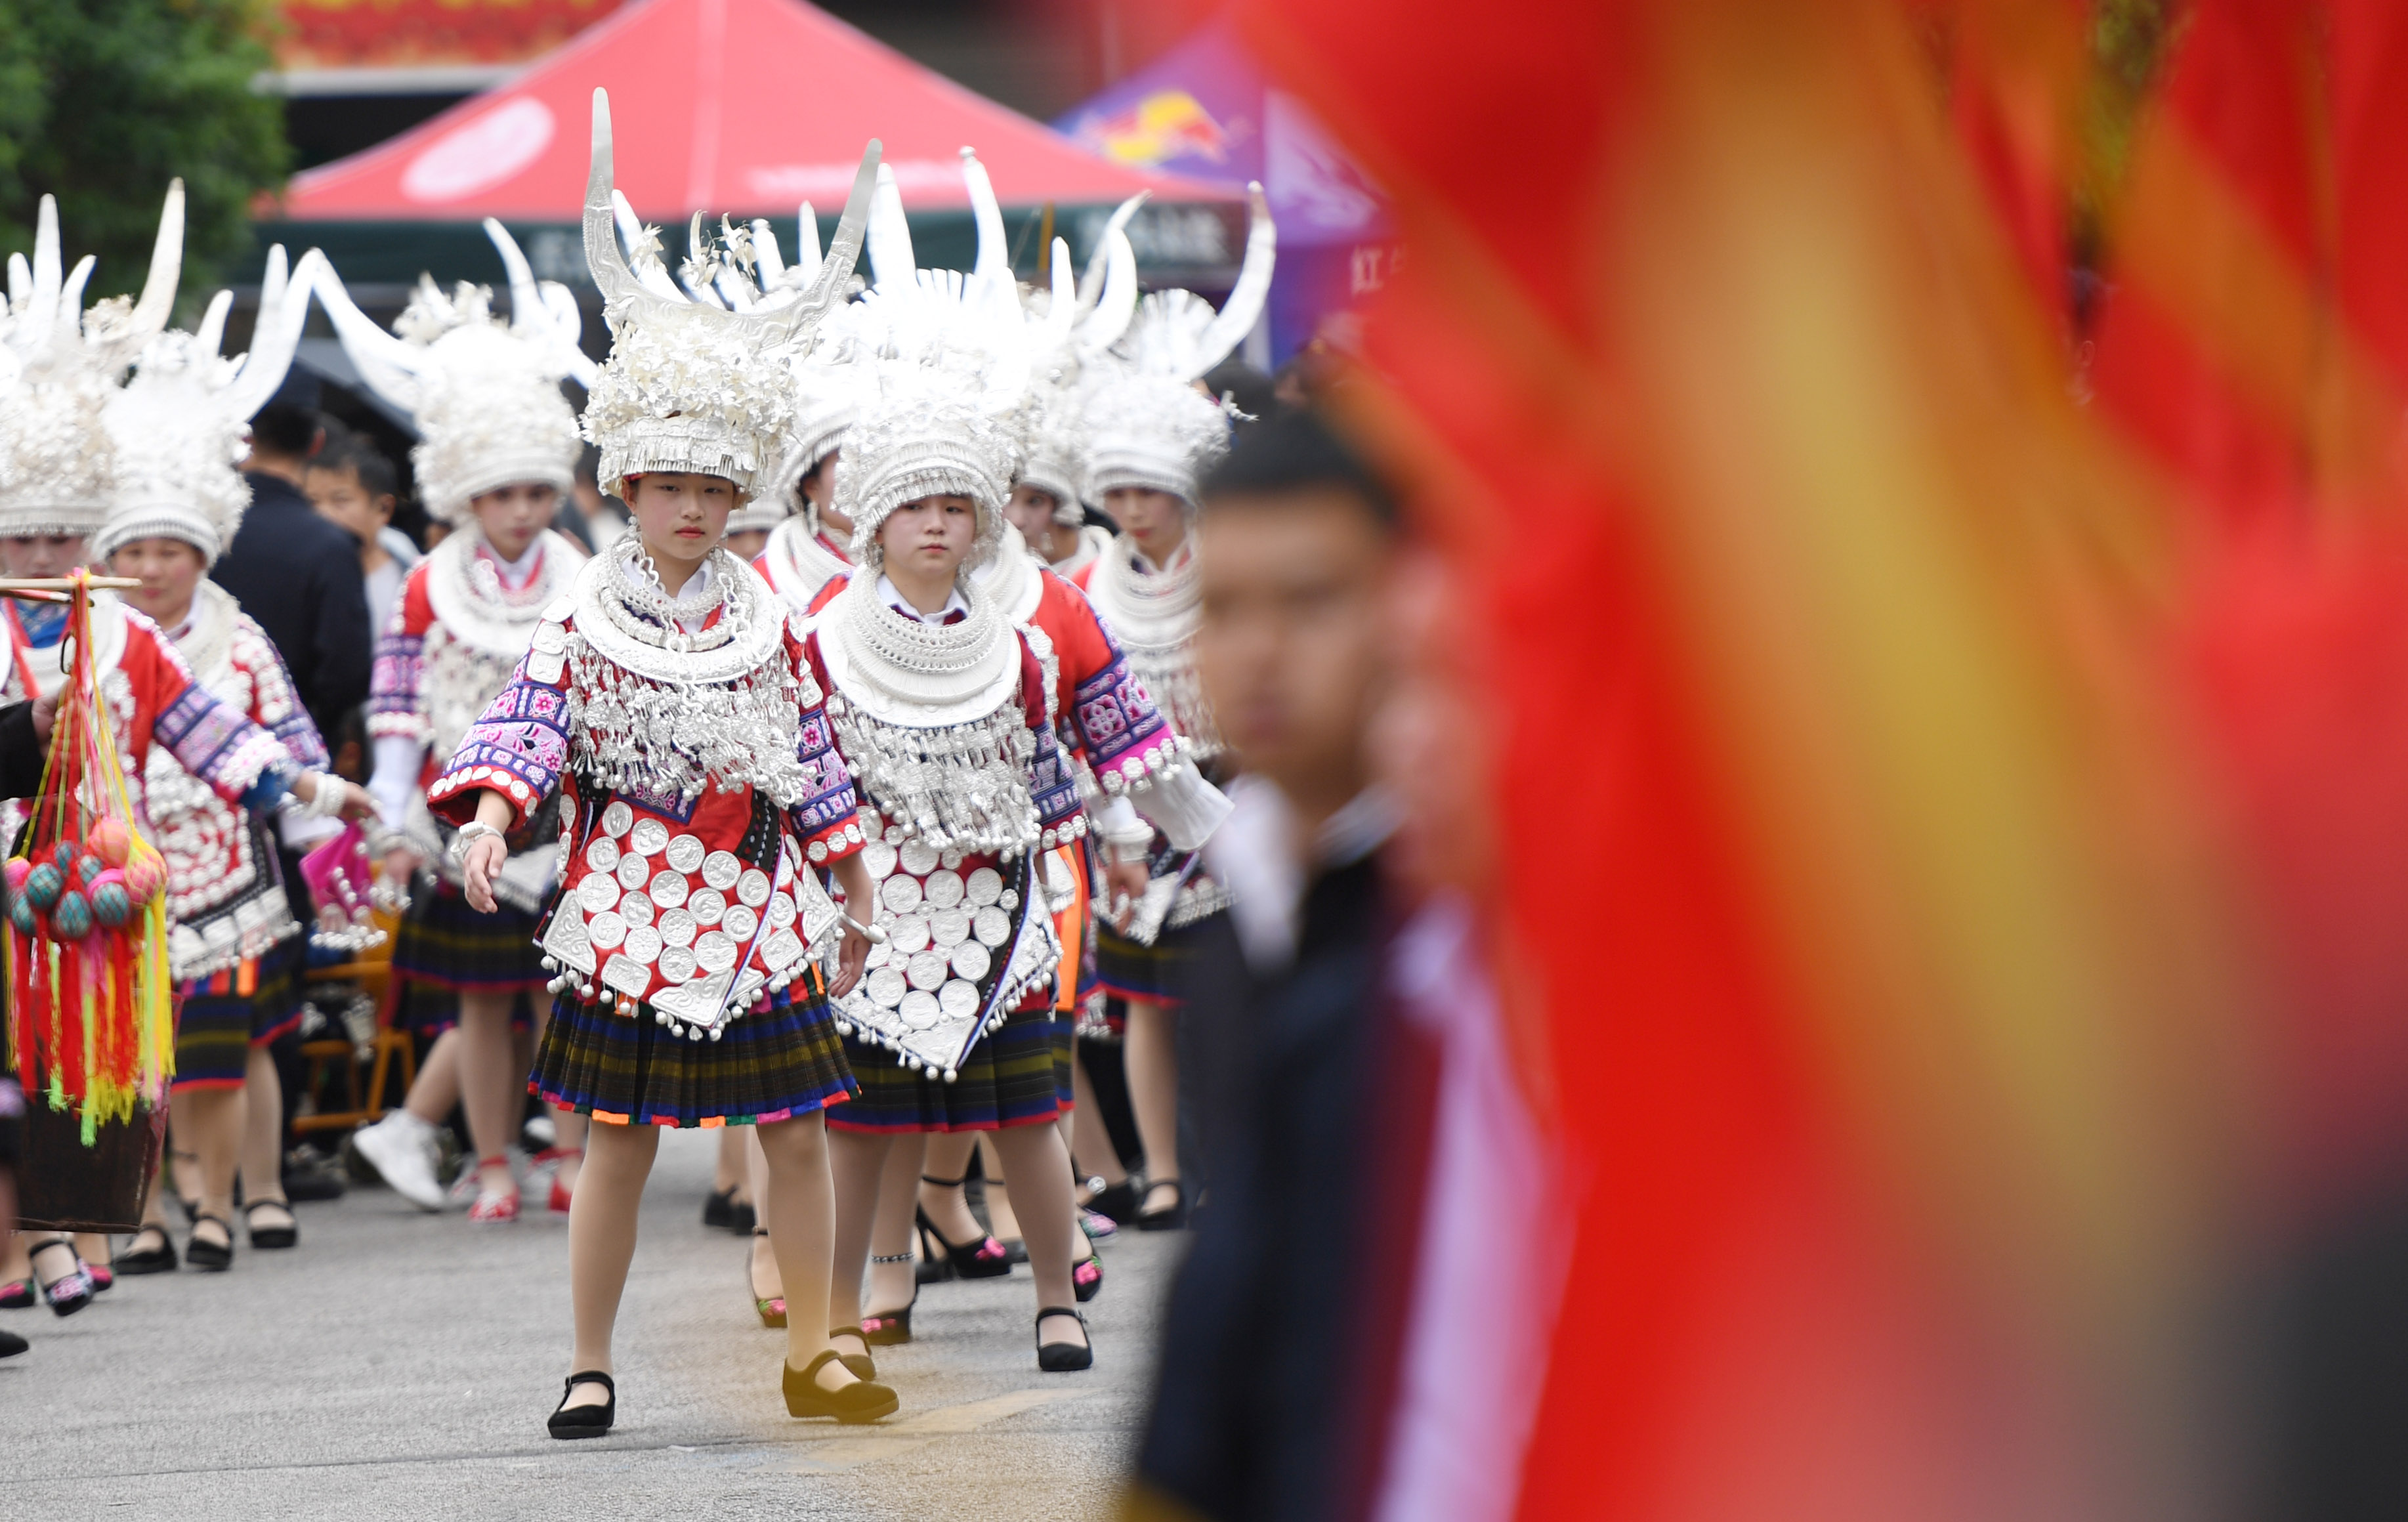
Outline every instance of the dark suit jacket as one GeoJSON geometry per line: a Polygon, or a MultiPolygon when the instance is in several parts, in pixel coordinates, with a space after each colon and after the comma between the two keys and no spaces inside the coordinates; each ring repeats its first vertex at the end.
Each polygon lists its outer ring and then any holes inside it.
{"type": "Polygon", "coordinates": [[[211,573],[265,631],[284,659],[305,706],[330,744],[337,743],[342,716],[367,696],[374,641],[356,538],[317,513],[298,489],[280,477],[247,471],[254,495],[238,531],[211,573]]]}
{"type": "Polygon", "coordinates": [[[1388,1180],[1419,1181],[1419,1156],[1390,1144],[1397,1112],[1425,1101],[1423,1076],[1409,1063],[1380,977],[1387,926],[1375,856],[1327,871],[1309,887],[1302,906],[1297,958],[1283,976],[1259,982],[1249,973],[1226,915],[1216,917],[1218,943],[1197,947],[1180,1035],[1202,1114],[1210,1199],[1167,1307],[1156,1393],[1138,1460],[1140,1485],[1206,1517],[1257,1522],[1359,1515],[1373,1469],[1393,1352],[1393,1321],[1411,1266],[1386,1248],[1403,1227],[1388,1180]]]}

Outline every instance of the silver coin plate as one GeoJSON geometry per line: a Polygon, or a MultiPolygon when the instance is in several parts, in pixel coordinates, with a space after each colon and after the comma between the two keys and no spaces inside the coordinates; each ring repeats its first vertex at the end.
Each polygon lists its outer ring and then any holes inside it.
{"type": "Polygon", "coordinates": [[[740,902],[756,910],[767,900],[772,887],[767,875],[757,869],[748,869],[743,870],[737,883],[736,892],[740,902]]]}
{"type": "Polygon", "coordinates": [[[976,1013],[980,1006],[978,988],[971,983],[959,978],[953,978],[946,982],[939,991],[939,1005],[946,1015],[956,1020],[968,1018],[976,1013]]]}
{"type": "Polygon", "coordinates": [[[700,935],[693,949],[698,962],[705,971],[715,974],[732,968],[737,961],[738,944],[724,933],[714,931],[700,935]]]}
{"type": "Polygon", "coordinates": [[[623,891],[611,872],[596,872],[582,879],[578,890],[578,896],[588,913],[595,913],[614,908],[623,891]]]}
{"type": "Polygon", "coordinates": [[[869,998],[882,1008],[892,1010],[899,1004],[908,991],[908,985],[902,974],[890,967],[882,967],[869,972],[865,983],[865,989],[869,998]]]}
{"type": "Polygon", "coordinates": [[[685,983],[699,974],[698,961],[691,951],[683,947],[672,945],[663,950],[657,961],[657,969],[664,979],[676,983],[685,983]]]}
{"type": "Polygon", "coordinates": [[[783,928],[794,924],[797,916],[797,910],[794,899],[784,892],[774,893],[766,907],[766,916],[772,928],[783,928]]]}
{"type": "Polygon", "coordinates": [[[932,1027],[940,1017],[941,1012],[936,997],[928,991],[915,989],[905,995],[898,1010],[898,1016],[908,1027],[917,1030],[932,1027]]]}
{"type": "Polygon", "coordinates": [[[965,858],[965,854],[958,848],[949,847],[941,854],[939,860],[943,869],[950,870],[957,869],[965,858]]]}
{"type": "Polygon", "coordinates": [[[948,961],[941,954],[930,950],[912,955],[905,969],[907,978],[913,987],[932,990],[941,985],[948,974],[948,961]]]}
{"type": "Polygon", "coordinates": [[[648,856],[661,853],[667,843],[669,833],[667,826],[658,819],[647,817],[636,823],[629,835],[629,848],[637,854],[648,856]]]}
{"type": "Polygon", "coordinates": [[[941,911],[930,917],[931,937],[938,947],[948,950],[962,943],[970,936],[971,916],[968,911],[955,908],[941,911]]]}
{"type": "Polygon", "coordinates": [[[605,911],[595,915],[589,920],[587,927],[589,937],[595,945],[605,950],[618,947],[626,938],[627,926],[624,918],[614,912],[605,911]]]}
{"type": "Polygon", "coordinates": [[[627,955],[648,964],[655,962],[663,950],[663,939],[658,930],[650,926],[629,928],[626,935],[625,951],[627,955]]]}
{"type": "Polygon", "coordinates": [[[964,902],[966,888],[961,875],[952,869],[941,869],[927,876],[923,886],[927,904],[938,910],[951,909],[964,902]]]}
{"type": "Polygon", "coordinates": [[[671,947],[690,947],[698,932],[696,917],[686,909],[671,909],[661,914],[656,926],[664,940],[671,947]]]}
{"type": "Polygon", "coordinates": [[[655,916],[655,907],[648,895],[640,890],[628,890],[618,903],[618,911],[631,926],[652,925],[655,916]]]}
{"type": "Polygon", "coordinates": [[[704,862],[706,851],[702,841],[691,835],[679,835],[672,838],[666,846],[666,854],[668,865],[680,872],[691,874],[696,871],[704,862]]]}
{"type": "Polygon", "coordinates": [[[972,939],[953,947],[949,963],[956,976],[975,983],[985,978],[992,966],[992,957],[986,947],[972,939]]]}
{"type": "Polygon", "coordinates": [[[937,867],[939,859],[939,852],[924,840],[914,839],[899,847],[898,858],[901,869],[916,877],[924,876],[937,867]]]}
{"type": "Polygon", "coordinates": [[[624,801],[615,800],[604,809],[601,820],[601,827],[606,834],[613,837],[625,835],[633,823],[633,811],[624,801]]]}
{"type": "Polygon", "coordinates": [[[689,891],[687,879],[682,873],[671,870],[664,870],[652,877],[649,889],[652,898],[663,909],[678,908],[684,903],[689,891]]]}
{"type": "Polygon", "coordinates": [[[622,856],[617,865],[615,874],[622,884],[629,889],[641,888],[648,881],[652,871],[648,864],[641,855],[628,854],[622,856]]]}
{"type": "Polygon", "coordinates": [[[754,910],[739,904],[727,907],[722,921],[721,929],[738,941],[749,940],[758,927],[758,917],[754,910]]]}
{"type": "Polygon", "coordinates": [[[990,948],[1001,947],[1010,936],[1010,919],[1000,910],[990,906],[978,911],[972,921],[972,933],[979,942],[990,948]]]}
{"type": "Polygon", "coordinates": [[[724,917],[726,908],[725,898],[721,892],[706,887],[691,893],[684,906],[699,926],[706,927],[718,924],[724,917]]]}
{"type": "Polygon", "coordinates": [[[920,883],[912,877],[898,874],[887,878],[880,888],[881,899],[884,906],[898,915],[910,913],[918,908],[922,901],[923,892],[920,883]]]}
{"type": "Polygon", "coordinates": [[[707,885],[723,893],[734,886],[742,869],[742,862],[734,854],[724,851],[709,853],[702,865],[702,875],[707,885]]]}
{"type": "Polygon", "coordinates": [[[873,881],[881,880],[892,874],[896,866],[897,854],[896,849],[882,840],[873,840],[863,850],[861,854],[864,864],[873,881]]]}
{"type": "Polygon", "coordinates": [[[596,871],[606,872],[612,871],[616,867],[621,855],[621,851],[615,840],[606,836],[597,836],[590,841],[584,853],[584,859],[588,867],[596,871]]]}
{"type": "Polygon", "coordinates": [[[916,914],[894,918],[887,926],[891,946],[897,955],[907,956],[925,949],[930,943],[929,925],[925,919],[916,914]]]}
{"type": "Polygon", "coordinates": [[[999,874],[992,868],[982,867],[969,873],[966,881],[966,897],[971,905],[982,908],[996,903],[1003,890],[1003,883],[999,874]]]}

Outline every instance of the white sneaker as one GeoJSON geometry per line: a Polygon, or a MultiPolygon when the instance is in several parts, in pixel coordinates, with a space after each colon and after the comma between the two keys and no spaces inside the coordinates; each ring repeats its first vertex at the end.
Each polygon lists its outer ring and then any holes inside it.
{"type": "Polygon", "coordinates": [[[353,1136],[353,1145],[391,1188],[423,1210],[437,1211],[444,1205],[444,1192],[435,1174],[437,1151],[432,1127],[405,1110],[395,1110],[373,1125],[358,1129],[353,1136]]]}

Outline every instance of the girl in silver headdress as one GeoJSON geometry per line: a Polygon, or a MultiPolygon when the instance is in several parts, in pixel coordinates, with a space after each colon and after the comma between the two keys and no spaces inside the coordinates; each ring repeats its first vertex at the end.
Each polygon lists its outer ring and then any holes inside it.
{"type": "MultiPolygon", "coordinates": [[[[557,1438],[598,1436],[616,1419],[610,1349],[618,1302],[634,1249],[637,1208],[662,1126],[752,1125],[767,1155],[768,1231],[788,1292],[825,1293],[832,1213],[822,1113],[854,1093],[824,994],[851,988],[870,943],[827,899],[824,869],[859,903],[869,894],[854,794],[786,607],[720,543],[727,517],[761,475],[763,444],[792,403],[779,352],[805,337],[848,279],[876,158],[873,145],[839,236],[816,278],[779,310],[737,313],[677,296],[640,237],[632,268],[614,231],[608,99],[597,90],[585,243],[614,343],[583,418],[606,482],[628,502],[637,530],[580,570],[572,592],[545,610],[515,679],[469,731],[427,797],[436,813],[455,823],[467,899],[491,912],[509,834],[559,791],[567,826],[566,870],[541,942],[563,974],[531,1082],[549,1099],[594,1121],[568,1224],[577,1353],[549,1428],[557,1438]]],[[[790,1317],[781,1387],[790,1414],[867,1422],[896,1410],[896,1398],[831,1351],[818,1316],[790,1317]]],[[[706,252],[698,247],[688,280],[707,286],[706,252]]]]}

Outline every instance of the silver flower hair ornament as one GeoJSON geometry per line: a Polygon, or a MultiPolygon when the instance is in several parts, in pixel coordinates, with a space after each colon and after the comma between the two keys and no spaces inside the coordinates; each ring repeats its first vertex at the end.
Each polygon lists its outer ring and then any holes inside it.
{"type": "Polygon", "coordinates": [[[515,241],[497,221],[483,223],[504,265],[511,297],[509,322],[492,316],[490,289],[463,282],[447,294],[424,275],[391,333],[360,312],[332,267],[321,263],[313,285],[344,346],[365,380],[389,401],[412,414],[421,435],[411,460],[420,494],[432,516],[453,524],[464,521],[474,496],[512,483],[541,482],[567,492],[580,444],[576,414],[559,388],[565,378],[593,389],[598,369],[579,347],[583,320],[572,293],[556,281],[538,281],[515,241]]]}

